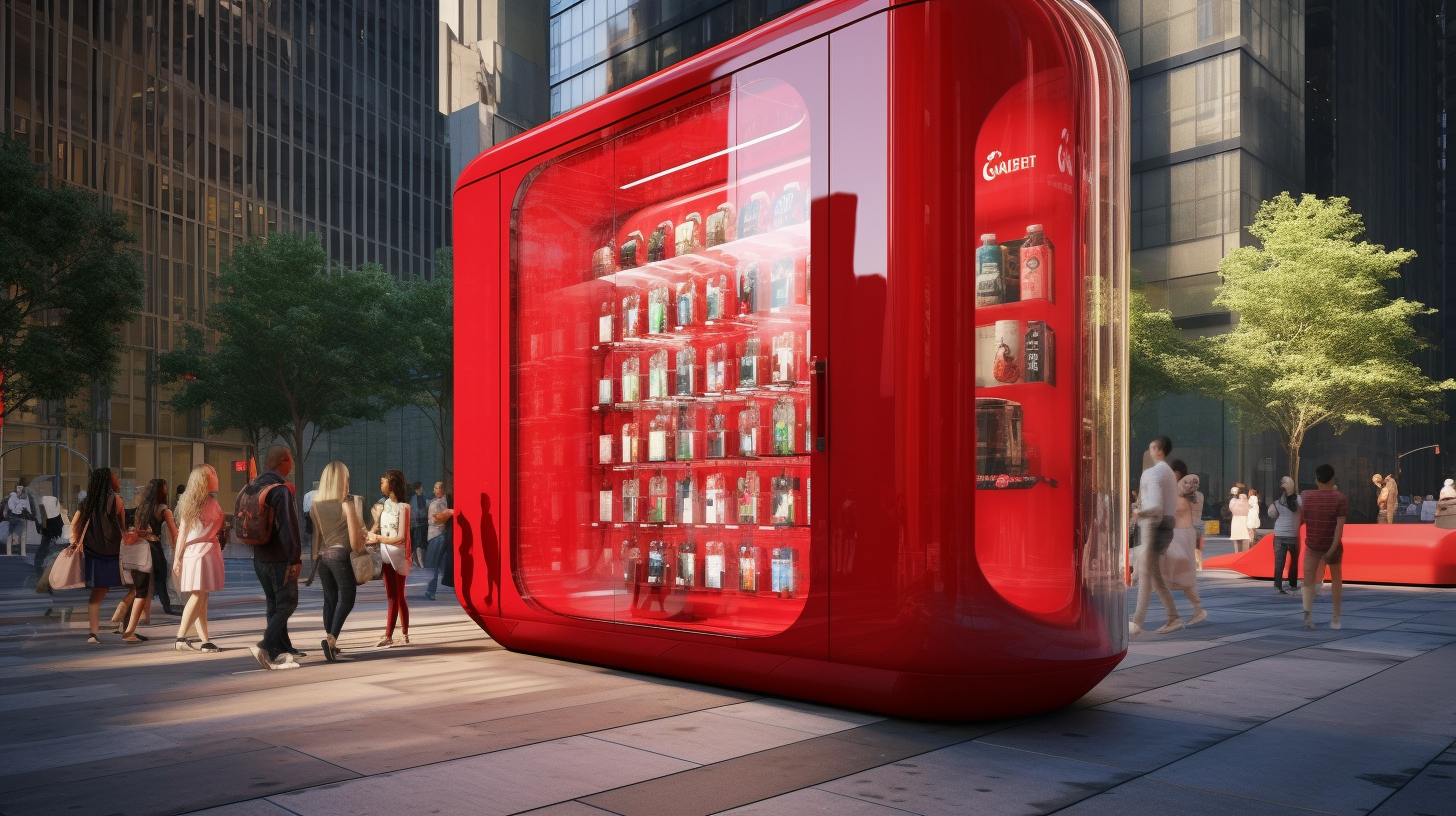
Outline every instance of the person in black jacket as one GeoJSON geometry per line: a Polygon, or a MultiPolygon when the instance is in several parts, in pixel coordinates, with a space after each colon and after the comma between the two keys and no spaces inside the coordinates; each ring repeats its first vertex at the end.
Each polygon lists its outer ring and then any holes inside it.
{"type": "Polygon", "coordinates": [[[268,452],[265,461],[266,470],[241,491],[238,498],[238,510],[242,509],[243,503],[271,486],[264,500],[272,513],[272,527],[265,542],[254,547],[255,572],[264,591],[266,602],[266,628],[261,641],[248,648],[262,667],[269,670],[299,668],[295,658],[305,657],[304,653],[294,648],[287,630],[288,620],[298,606],[298,578],[301,570],[302,556],[300,526],[291,486],[285,480],[295,467],[291,454],[285,446],[273,446],[268,452]]]}

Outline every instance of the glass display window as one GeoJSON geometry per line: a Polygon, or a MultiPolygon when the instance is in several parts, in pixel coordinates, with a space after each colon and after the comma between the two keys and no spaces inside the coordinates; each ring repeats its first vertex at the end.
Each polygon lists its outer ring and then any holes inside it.
{"type": "Polygon", "coordinates": [[[541,491],[580,495],[580,502],[518,501],[513,518],[514,578],[527,601],[560,614],[742,636],[770,635],[788,628],[803,610],[809,576],[799,568],[812,549],[805,490],[811,467],[806,435],[812,392],[808,353],[811,129],[809,110],[792,84],[780,79],[748,80],[553,160],[526,176],[514,208],[512,372],[517,404],[513,475],[517,497],[541,491]],[[772,458],[772,470],[753,466],[772,458]]]}

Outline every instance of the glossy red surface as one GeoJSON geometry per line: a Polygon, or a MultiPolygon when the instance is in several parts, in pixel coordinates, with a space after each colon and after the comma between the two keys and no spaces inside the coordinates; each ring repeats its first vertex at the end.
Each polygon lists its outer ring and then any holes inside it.
{"type": "MultiPolygon", "coordinates": [[[[1344,550],[1342,577],[1345,581],[1390,584],[1436,586],[1456,586],[1456,530],[1440,529],[1431,524],[1346,524],[1343,534],[1344,550]]],[[[1255,578],[1273,579],[1273,535],[1267,535],[1244,553],[1232,553],[1204,559],[1204,568],[1233,570],[1255,578]]],[[[1301,546],[1304,537],[1301,529],[1301,546]]]]}
{"type": "MultiPolygon", "coordinates": [[[[458,580],[468,611],[504,646],[903,715],[942,718],[1003,716],[1052,709],[1076,699],[1110,671],[1126,648],[1123,565],[1126,218],[1126,79],[1116,43],[1094,12],[1070,0],[990,3],[823,0],[487,152],[464,172],[456,192],[458,580]],[[625,482],[647,488],[660,471],[702,498],[708,477],[781,476],[794,485],[794,523],[725,525],[666,503],[663,519],[623,520],[625,482]],[[708,460],[702,447],[655,462],[623,462],[622,430],[634,421],[643,448],[653,450],[652,421],[701,433],[714,412],[759,404],[766,415],[783,399],[794,404],[793,450],[776,456],[767,438],[750,454],[708,460]],[[620,256],[624,243],[711,213],[726,200],[740,217],[754,200],[770,204],[793,183],[810,194],[802,220],[716,247],[664,247],[656,260],[620,256]],[[771,341],[792,334],[795,373],[764,387],[707,388],[707,353],[720,342],[771,341]],[[1044,258],[1053,271],[1040,298],[976,307],[976,255],[982,233],[995,233],[1004,258],[1044,258]],[[705,294],[715,275],[742,275],[752,257],[794,273],[788,290],[761,289],[755,313],[710,322],[705,294]],[[796,553],[787,590],[735,583],[747,567],[725,567],[723,587],[703,579],[709,542],[796,553]],[[1019,439],[993,457],[977,442],[977,399],[1017,402],[1019,439]],[[642,310],[657,290],[690,294],[681,316],[656,332],[626,336],[624,305],[635,295],[642,310]],[[1054,382],[1031,382],[1023,342],[1033,320],[1054,330],[1054,382]],[[652,358],[665,350],[671,395],[649,395],[652,358]],[[1042,224],[1051,255],[1021,252],[1028,224],[1042,224]],[[992,379],[992,329],[1012,342],[992,379]],[[621,371],[636,360],[642,394],[631,394],[621,371]],[[618,266],[594,265],[594,252],[610,245],[618,266]],[[666,554],[664,568],[643,566],[653,551],[666,554]],[[684,551],[697,574],[681,582],[684,551]]],[[[784,582],[762,551],[760,581],[784,582]]],[[[765,497],[761,514],[782,506],[765,497]]]]}

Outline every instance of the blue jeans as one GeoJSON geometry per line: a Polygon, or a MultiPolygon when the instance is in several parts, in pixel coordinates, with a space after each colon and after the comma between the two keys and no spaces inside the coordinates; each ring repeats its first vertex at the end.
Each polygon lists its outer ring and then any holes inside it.
{"type": "Polygon", "coordinates": [[[425,590],[425,595],[433,600],[440,582],[441,566],[447,563],[442,549],[449,546],[449,536],[441,535],[429,539],[426,555],[427,563],[436,564],[432,569],[432,577],[425,590]]]}

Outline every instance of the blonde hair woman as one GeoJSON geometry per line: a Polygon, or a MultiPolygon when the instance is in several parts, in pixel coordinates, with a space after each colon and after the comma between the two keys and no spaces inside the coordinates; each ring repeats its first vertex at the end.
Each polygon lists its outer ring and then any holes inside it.
{"type": "Polygon", "coordinates": [[[174,648],[179,651],[191,645],[186,633],[195,625],[202,642],[197,648],[202,652],[213,653],[220,651],[210,640],[208,630],[208,597],[210,592],[221,590],[224,585],[225,573],[219,536],[224,522],[223,512],[213,494],[220,488],[216,469],[203,463],[192,470],[176,513],[179,526],[173,572],[178,581],[179,592],[190,593],[184,609],[174,648]]]}
{"type": "Polygon", "coordinates": [[[326,636],[321,644],[326,660],[334,662],[340,650],[337,641],[345,621],[355,604],[357,584],[350,559],[351,554],[364,552],[364,529],[360,514],[362,500],[349,494],[349,471],[341,461],[331,461],[324,469],[310,510],[315,530],[315,557],[321,559],[319,573],[324,593],[323,620],[326,636]]]}

